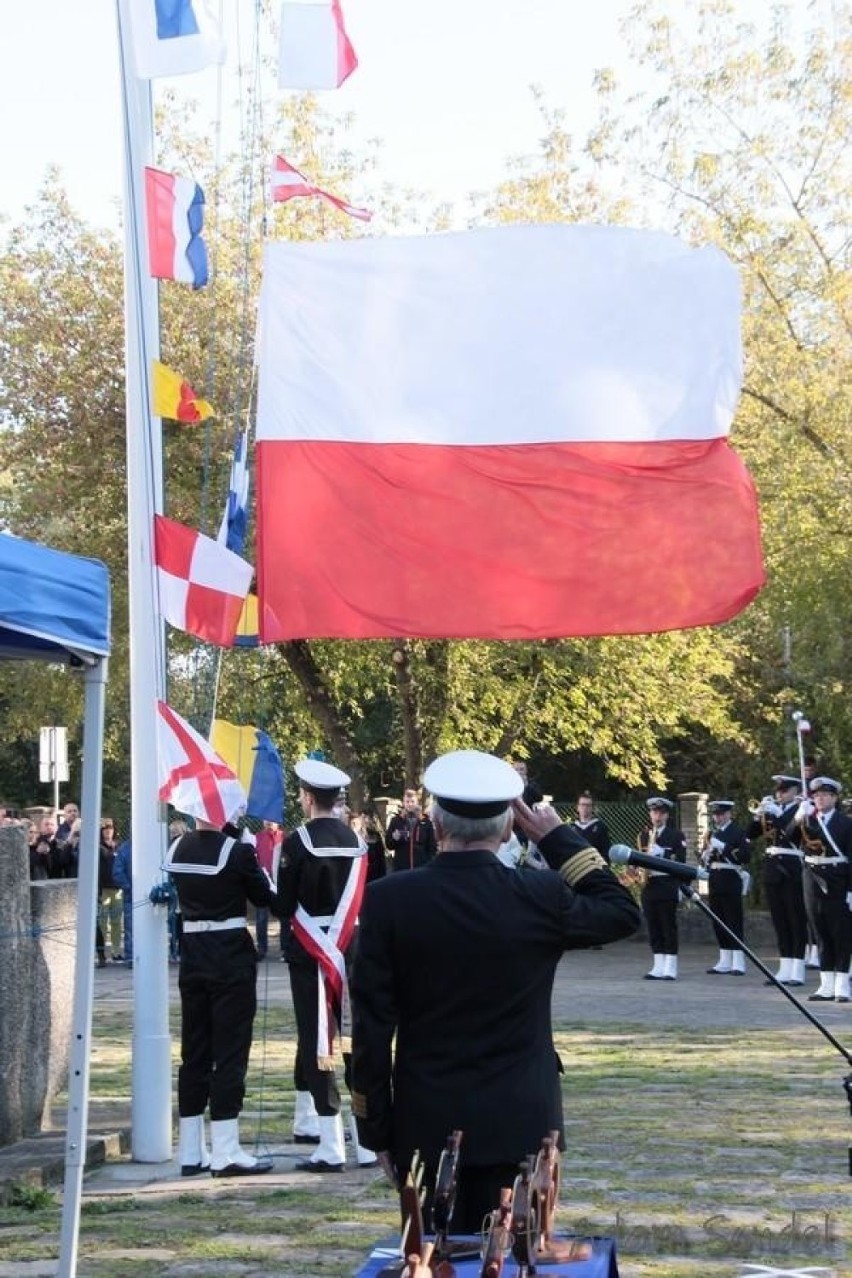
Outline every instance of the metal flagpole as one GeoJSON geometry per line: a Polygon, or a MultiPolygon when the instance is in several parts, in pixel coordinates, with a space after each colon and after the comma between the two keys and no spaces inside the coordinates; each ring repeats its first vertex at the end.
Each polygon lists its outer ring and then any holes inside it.
{"type": "Polygon", "coordinates": [[[158,285],[144,266],[145,226],[144,167],[153,162],[153,121],[151,83],[135,75],[131,48],[130,0],[117,0],[125,149],[125,276],[126,388],[132,812],[132,862],[134,917],[133,960],[132,1155],[140,1163],[170,1160],[172,1128],[167,929],[166,911],[149,903],[149,890],[161,880],[166,838],[158,802],[156,700],[165,698],[165,630],[159,612],[153,553],[153,516],[163,509],[162,432],[160,418],[153,416],[150,399],[150,363],[159,357],[158,285]]]}

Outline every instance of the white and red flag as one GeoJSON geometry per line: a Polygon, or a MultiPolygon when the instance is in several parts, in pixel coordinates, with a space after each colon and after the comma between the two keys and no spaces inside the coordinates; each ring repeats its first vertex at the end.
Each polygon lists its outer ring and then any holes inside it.
{"type": "Polygon", "coordinates": [[[741,384],[740,281],[732,262],[715,247],[693,248],[665,233],[614,227],[547,225],[503,227],[429,236],[267,244],[261,297],[257,445],[260,632],[265,643],[295,637],[472,637],[512,639],[653,632],[722,622],[734,616],[755,596],[764,581],[756,497],[751,478],[727,439],[741,384]]]}
{"type": "Polygon", "coordinates": [[[246,793],[235,773],[196,730],[165,702],[157,700],[157,734],[159,799],[174,806],[178,811],[221,826],[246,807],[246,793]]]}
{"type": "Polygon", "coordinates": [[[371,221],[372,213],[368,210],[351,205],[333,194],[311,183],[306,176],[287,161],[285,157],[279,154],[274,158],[271,182],[272,199],[276,202],[283,202],[300,197],[316,197],[325,200],[346,214],[364,221],[371,221]]]}
{"type": "Polygon", "coordinates": [[[189,527],[156,514],[154,543],[161,615],[172,625],[212,644],[231,646],[234,642],[240,615],[253,578],[253,566],[216,541],[189,527]]]}
{"type": "Polygon", "coordinates": [[[280,19],[279,58],[279,87],[283,89],[316,90],[338,88],[357,67],[358,61],[345,27],[340,0],[324,0],[320,3],[302,2],[298,0],[283,0],[280,19]]]}
{"type": "Polygon", "coordinates": [[[202,189],[194,180],[146,166],[145,173],[146,207],[149,271],[153,277],[187,283],[197,290],[207,284],[209,275],[207,249],[201,234],[203,226],[205,198],[202,189]]]}

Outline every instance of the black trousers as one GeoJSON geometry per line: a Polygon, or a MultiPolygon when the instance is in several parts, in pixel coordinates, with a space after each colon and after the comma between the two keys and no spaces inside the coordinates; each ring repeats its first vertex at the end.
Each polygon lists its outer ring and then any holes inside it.
{"type": "MultiPolygon", "coordinates": [[[[319,1069],[317,1062],[319,977],[317,964],[289,963],[289,975],[298,1036],[294,1080],[297,1090],[310,1090],[318,1115],[325,1117],[333,1116],[340,1112],[340,1093],[334,1071],[319,1069]]],[[[348,1052],[344,1057],[345,1080],[348,1087],[350,1058],[348,1052]]]]}
{"type": "Polygon", "coordinates": [[[647,925],[648,935],[652,953],[677,955],[678,951],[678,936],[677,917],[678,895],[676,884],[671,880],[659,888],[654,880],[642,890],[641,902],[647,925]],[[674,895],[670,890],[674,886],[674,895]]]}
{"type": "Polygon", "coordinates": [[[185,935],[182,942],[179,982],[182,1016],[181,1039],[181,1064],[178,1071],[178,1104],[180,1117],[202,1114],[209,1103],[210,1118],[215,1121],[235,1118],[241,1112],[255,1015],[257,966],[254,946],[246,929],[185,935]]]}
{"type": "Polygon", "coordinates": [[[804,959],[807,937],[807,928],[802,883],[802,860],[794,856],[766,857],[764,865],[764,883],[766,898],[777,939],[780,957],[804,959]]]}
{"type": "MultiPolygon", "coordinates": [[[[714,881],[714,871],[710,872],[708,903],[711,910],[735,933],[738,938],[743,939],[744,919],[742,885],[739,875],[733,870],[718,871],[719,876],[732,882],[725,882],[720,888],[714,881]]],[[[720,949],[738,949],[741,947],[722,928],[714,922],[714,931],[720,949]]]]}
{"type": "Polygon", "coordinates": [[[814,888],[815,921],[819,937],[820,967],[823,972],[848,972],[852,953],[852,915],[846,903],[846,895],[848,888],[848,871],[845,865],[829,867],[817,874],[806,865],[804,872],[805,879],[813,878],[814,888]]]}
{"type": "MultiPolygon", "coordinates": [[[[466,1167],[461,1163],[458,1173],[456,1197],[450,1230],[451,1235],[481,1234],[486,1215],[499,1206],[501,1188],[512,1188],[518,1172],[518,1162],[466,1167]]],[[[423,1205],[423,1214],[425,1233],[432,1233],[432,1200],[437,1168],[426,1166],[422,1183],[427,1190],[423,1205]]],[[[402,1225],[405,1226],[405,1214],[401,1204],[402,1225]]],[[[403,1178],[408,1168],[399,1168],[403,1178]]]]}

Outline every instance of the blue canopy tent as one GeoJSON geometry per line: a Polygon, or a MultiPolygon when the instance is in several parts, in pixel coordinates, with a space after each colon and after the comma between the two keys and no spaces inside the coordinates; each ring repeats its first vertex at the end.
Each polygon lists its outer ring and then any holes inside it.
{"type": "Polygon", "coordinates": [[[110,592],[108,571],[103,564],[0,533],[0,659],[24,659],[66,664],[82,673],[85,684],[85,698],[81,800],[82,819],[78,885],[78,944],[76,949],[65,1161],[65,1190],[63,1204],[59,1275],[75,1273],[83,1172],[85,1160],[94,975],[91,948],[96,922],[98,853],[102,779],[102,754],[106,676],[110,639],[110,592]]]}

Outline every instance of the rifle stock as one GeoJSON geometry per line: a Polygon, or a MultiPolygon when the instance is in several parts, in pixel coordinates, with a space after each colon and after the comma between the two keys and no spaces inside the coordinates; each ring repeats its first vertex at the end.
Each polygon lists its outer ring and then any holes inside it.
{"type": "Polygon", "coordinates": [[[491,1213],[483,1256],[480,1278],[501,1278],[503,1271],[505,1258],[510,1248],[510,1230],[512,1214],[512,1188],[504,1187],[501,1191],[499,1206],[491,1213]]]}

